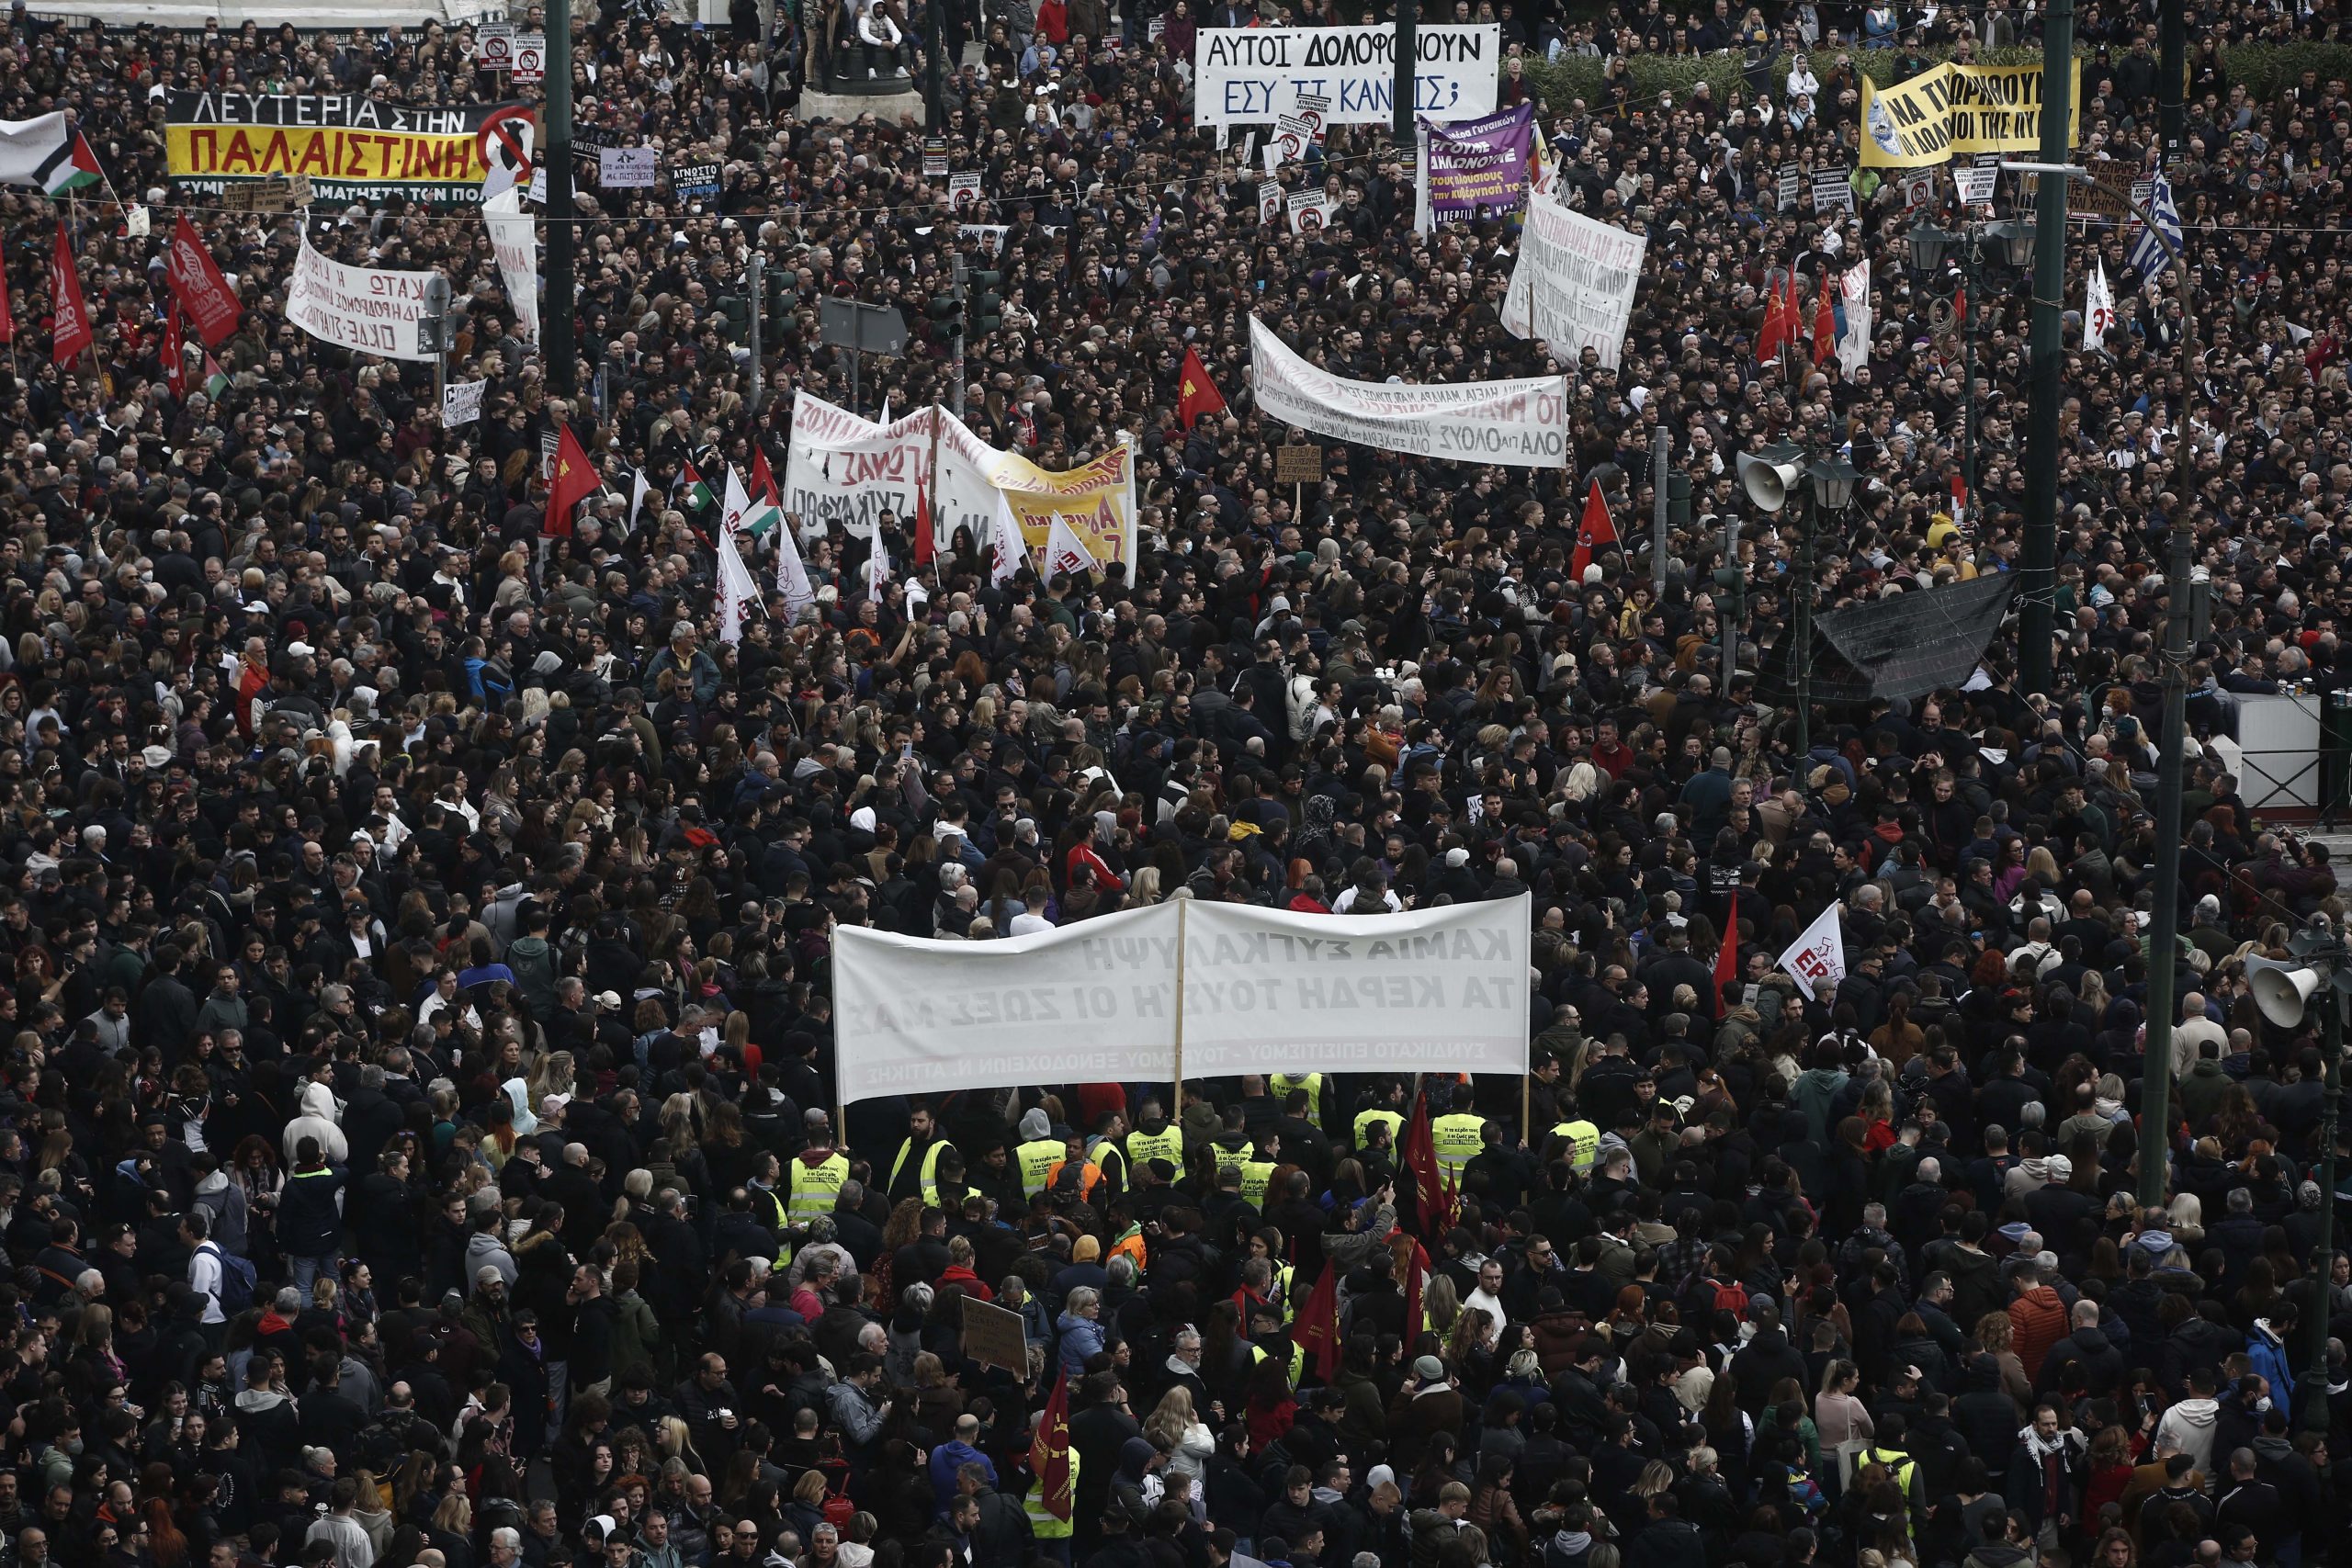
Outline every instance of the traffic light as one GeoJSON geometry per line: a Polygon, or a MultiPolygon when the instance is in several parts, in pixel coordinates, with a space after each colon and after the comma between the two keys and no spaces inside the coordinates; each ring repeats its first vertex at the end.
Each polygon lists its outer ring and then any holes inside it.
{"type": "Polygon", "coordinates": [[[1746,608],[1747,579],[1745,571],[1734,561],[1714,570],[1713,576],[1719,615],[1735,620],[1744,616],[1746,608]]]}
{"type": "Polygon", "coordinates": [[[1003,271],[975,269],[968,274],[972,286],[968,292],[972,311],[971,329],[976,335],[986,335],[1000,329],[1002,321],[1002,297],[1001,292],[1004,277],[1003,271]]]}
{"type": "Polygon", "coordinates": [[[722,332],[729,344],[748,343],[750,333],[751,301],[741,295],[720,295],[716,301],[717,312],[723,321],[722,332]]]}
{"type": "Polygon", "coordinates": [[[951,341],[964,332],[965,301],[960,296],[961,291],[952,288],[948,293],[929,296],[926,302],[926,313],[933,322],[935,335],[944,341],[951,341]]]}
{"type": "Polygon", "coordinates": [[[1688,528],[1691,518],[1691,484],[1689,473],[1670,469],[1668,475],[1668,517],[1670,527],[1688,528]]]}

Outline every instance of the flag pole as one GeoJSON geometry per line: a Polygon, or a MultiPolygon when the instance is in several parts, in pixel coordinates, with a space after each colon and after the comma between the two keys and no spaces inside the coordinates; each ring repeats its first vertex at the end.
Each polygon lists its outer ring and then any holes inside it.
{"type": "Polygon", "coordinates": [[[927,494],[929,498],[929,516],[920,515],[910,520],[911,524],[928,530],[932,536],[920,554],[936,556],[936,517],[939,492],[937,479],[940,429],[943,412],[935,398],[931,409],[932,416],[928,462],[927,494]]]}
{"type": "Polygon", "coordinates": [[[1176,898],[1178,908],[1177,956],[1175,977],[1173,1078],[1170,1110],[1172,1121],[1181,1124],[1182,1111],[1184,993],[1186,961],[1186,908],[1191,900],[1189,897],[1176,898]]]}

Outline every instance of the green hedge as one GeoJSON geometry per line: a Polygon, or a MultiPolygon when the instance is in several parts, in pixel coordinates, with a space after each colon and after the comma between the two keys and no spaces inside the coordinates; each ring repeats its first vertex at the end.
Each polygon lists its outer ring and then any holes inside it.
{"type": "MultiPolygon", "coordinates": [[[[2352,44],[2251,45],[2227,49],[2222,61],[2230,82],[2245,85],[2250,95],[2266,103],[2297,82],[2304,69],[2317,69],[2320,80],[2352,79],[2352,44]]],[[[1719,104],[1745,82],[1743,56],[1728,51],[1704,56],[1680,56],[1636,53],[1629,58],[1636,99],[1668,92],[1681,99],[1702,78],[1719,104]]],[[[1548,110],[1562,110],[1577,96],[1597,107],[1603,85],[1603,60],[1577,56],[1555,63],[1530,59],[1525,72],[1548,110]]],[[[1860,73],[1880,87],[1890,85],[1897,59],[1917,55],[1932,62],[1949,57],[1950,50],[1901,51],[1846,48],[1860,73]]],[[[2022,47],[1976,52],[1979,63],[2031,64],[2041,59],[2039,48],[2022,47]]],[[[1776,60],[1770,75],[1776,85],[1788,67],[1784,58],[1776,60]]]]}

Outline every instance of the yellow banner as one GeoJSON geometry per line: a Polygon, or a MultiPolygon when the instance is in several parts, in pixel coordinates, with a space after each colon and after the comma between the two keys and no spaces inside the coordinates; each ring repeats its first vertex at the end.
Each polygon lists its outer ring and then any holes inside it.
{"type": "Polygon", "coordinates": [[[487,173],[474,134],[387,133],[345,127],[306,128],[172,125],[167,128],[167,164],[174,176],[244,178],[278,175],[306,175],[317,179],[373,182],[480,183],[487,173]]]}
{"type": "MultiPolygon", "coordinates": [[[[1958,153],[2036,152],[2040,147],[2043,98],[2042,66],[1972,66],[1945,63],[1882,91],[1865,79],[1862,88],[1863,135],[1860,161],[1862,167],[1910,170],[1942,164],[1958,153]]],[[[2074,63],[2067,143],[2072,148],[2079,131],[2080,60],[2074,63]]]]}
{"type": "Polygon", "coordinates": [[[1131,456],[1124,444],[1078,468],[1057,472],[1045,470],[1013,454],[1001,454],[990,479],[1003,491],[1023,528],[1024,545],[1033,553],[1044,549],[1053,520],[1059,515],[1103,568],[1114,561],[1135,562],[1131,456]]]}

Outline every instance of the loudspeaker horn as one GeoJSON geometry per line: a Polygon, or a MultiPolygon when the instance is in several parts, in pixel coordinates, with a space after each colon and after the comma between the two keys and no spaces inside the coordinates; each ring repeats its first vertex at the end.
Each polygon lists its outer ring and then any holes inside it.
{"type": "Polygon", "coordinates": [[[2324,971],[2307,964],[2285,964],[2259,957],[2249,957],[2245,966],[2256,1002],[2266,1019],[2281,1028],[2293,1028],[2302,1023],[2310,998],[2327,979],[2324,971]]]}
{"type": "Polygon", "coordinates": [[[1740,466],[1740,477],[1747,495],[1760,510],[1769,513],[1781,511],[1801,470],[1793,464],[1777,464],[1759,457],[1743,457],[1740,466]]]}

